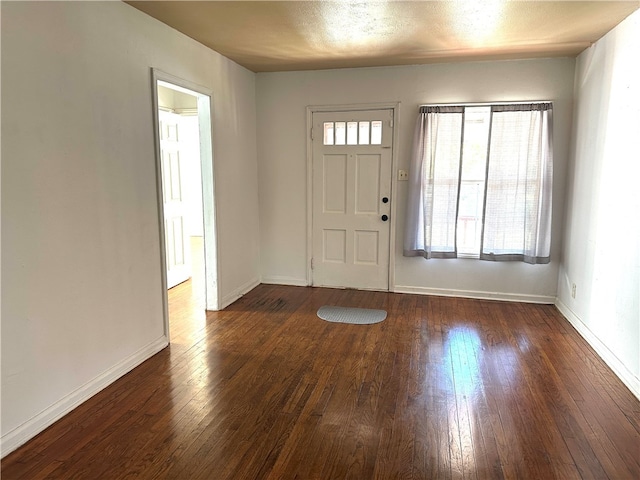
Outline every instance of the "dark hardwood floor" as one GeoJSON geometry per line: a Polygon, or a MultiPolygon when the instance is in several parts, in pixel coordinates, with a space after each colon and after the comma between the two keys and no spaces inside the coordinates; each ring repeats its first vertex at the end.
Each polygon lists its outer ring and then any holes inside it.
{"type": "Polygon", "coordinates": [[[552,306],[355,291],[261,285],[222,312],[204,314],[200,297],[193,298],[191,281],[170,290],[172,345],[85,403],[2,461],[2,479],[347,479],[503,479],[640,479],[640,403],[552,306]],[[348,325],[324,322],[315,313],[323,304],[387,309],[389,318],[376,325],[348,325]]]}

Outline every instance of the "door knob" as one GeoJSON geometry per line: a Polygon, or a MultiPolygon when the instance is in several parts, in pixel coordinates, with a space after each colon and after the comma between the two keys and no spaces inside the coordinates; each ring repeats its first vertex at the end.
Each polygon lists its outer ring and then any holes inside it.
{"type": "Polygon", "coordinates": [[[388,197],[383,197],[382,200],[383,203],[388,203],[389,201],[388,197]]]}
{"type": "Polygon", "coordinates": [[[382,221],[386,221],[388,220],[388,216],[386,214],[381,216],[382,221]]]}

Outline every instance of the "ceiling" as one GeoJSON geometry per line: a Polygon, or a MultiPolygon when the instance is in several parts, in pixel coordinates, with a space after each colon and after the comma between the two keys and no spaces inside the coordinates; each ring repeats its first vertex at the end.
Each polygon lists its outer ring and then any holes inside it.
{"type": "Polygon", "coordinates": [[[518,1],[494,0],[406,1],[196,1],[126,1],[131,5],[255,72],[261,72],[418,64],[459,61],[570,56],[576,56],[640,7],[640,1],[518,1]]]}

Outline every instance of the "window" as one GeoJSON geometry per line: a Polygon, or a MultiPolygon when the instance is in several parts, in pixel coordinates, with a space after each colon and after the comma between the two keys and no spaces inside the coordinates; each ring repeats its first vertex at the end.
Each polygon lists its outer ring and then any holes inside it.
{"type": "Polygon", "coordinates": [[[535,103],[483,106],[421,106],[414,138],[404,250],[405,256],[423,256],[427,258],[478,258],[484,260],[512,260],[530,263],[549,263],[550,241],[552,164],[551,127],[551,103],[535,103]]]}
{"type": "Polygon", "coordinates": [[[382,141],[382,121],[376,120],[377,121],[343,122],[324,122],[324,130],[323,145],[381,145],[382,141]]]}

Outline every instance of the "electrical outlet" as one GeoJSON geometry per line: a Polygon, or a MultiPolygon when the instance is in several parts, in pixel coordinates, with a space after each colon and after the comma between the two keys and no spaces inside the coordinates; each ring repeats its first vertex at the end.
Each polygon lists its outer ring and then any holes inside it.
{"type": "Polygon", "coordinates": [[[408,180],[408,172],[404,170],[398,170],[398,180],[400,181],[404,181],[408,180]]]}
{"type": "Polygon", "coordinates": [[[571,292],[571,297],[575,299],[576,297],[576,284],[574,283],[572,283],[571,292]]]}

